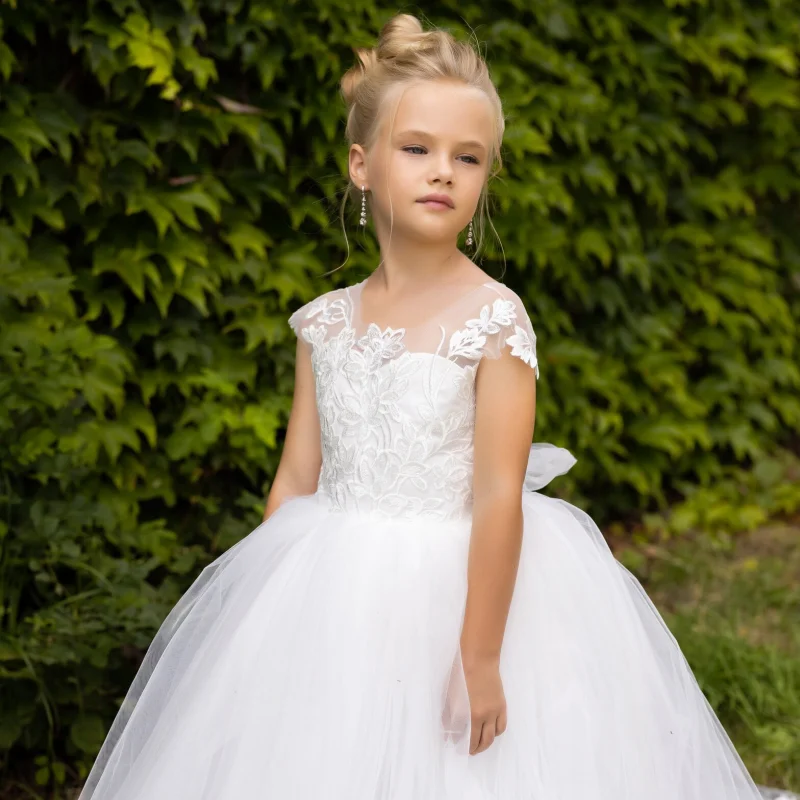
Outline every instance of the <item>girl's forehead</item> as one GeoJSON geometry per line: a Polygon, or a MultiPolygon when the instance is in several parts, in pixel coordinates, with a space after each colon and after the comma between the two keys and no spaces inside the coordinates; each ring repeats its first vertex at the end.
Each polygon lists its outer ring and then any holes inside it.
{"type": "Polygon", "coordinates": [[[406,130],[429,133],[433,136],[469,135],[489,141],[493,134],[492,108],[488,99],[480,89],[453,81],[424,81],[396,88],[385,98],[384,121],[390,123],[393,136],[401,135],[406,130]]]}

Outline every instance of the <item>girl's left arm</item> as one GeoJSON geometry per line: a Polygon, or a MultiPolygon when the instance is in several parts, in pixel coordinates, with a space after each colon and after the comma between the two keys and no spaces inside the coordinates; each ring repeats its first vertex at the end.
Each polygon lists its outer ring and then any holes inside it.
{"type": "Polygon", "coordinates": [[[535,423],[536,375],[531,366],[505,348],[498,359],[482,358],[476,376],[476,407],[473,485],[473,517],[468,566],[468,588],[464,622],[461,637],[461,650],[465,671],[483,672],[499,665],[501,647],[517,573],[522,540],[522,498],[523,484],[535,423]]]}

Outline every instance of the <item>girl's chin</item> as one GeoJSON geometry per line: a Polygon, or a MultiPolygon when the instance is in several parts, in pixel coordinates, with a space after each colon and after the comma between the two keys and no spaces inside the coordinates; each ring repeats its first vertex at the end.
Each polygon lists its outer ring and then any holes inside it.
{"type": "Polygon", "coordinates": [[[396,213],[393,226],[389,218],[386,222],[385,231],[387,238],[391,236],[395,242],[398,237],[414,241],[423,241],[433,243],[439,243],[450,242],[456,239],[469,223],[469,219],[461,228],[454,225],[454,217],[446,213],[441,214],[424,212],[420,215],[416,215],[413,219],[405,219],[399,220],[396,213]]]}
{"type": "Polygon", "coordinates": [[[432,246],[456,245],[459,232],[449,231],[435,232],[425,231],[421,231],[407,237],[409,241],[432,246]]]}
{"type": "Polygon", "coordinates": [[[409,221],[409,227],[418,231],[422,234],[426,233],[438,235],[456,235],[469,225],[469,218],[461,226],[454,211],[452,209],[448,211],[428,211],[422,210],[422,212],[409,221]]]}

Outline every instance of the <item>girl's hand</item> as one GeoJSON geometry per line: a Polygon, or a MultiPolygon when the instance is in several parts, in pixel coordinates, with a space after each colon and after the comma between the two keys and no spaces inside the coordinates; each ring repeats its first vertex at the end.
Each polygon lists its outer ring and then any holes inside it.
{"type": "Polygon", "coordinates": [[[474,755],[484,751],[493,743],[494,739],[505,731],[507,726],[507,707],[498,662],[494,660],[484,660],[465,664],[464,669],[471,713],[470,755],[474,755]]]}

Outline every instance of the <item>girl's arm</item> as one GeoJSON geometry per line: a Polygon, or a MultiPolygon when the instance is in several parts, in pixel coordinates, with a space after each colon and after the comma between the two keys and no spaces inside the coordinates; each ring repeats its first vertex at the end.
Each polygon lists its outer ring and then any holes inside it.
{"type": "Polygon", "coordinates": [[[315,392],[315,386],[309,346],[298,337],[296,351],[295,384],[291,411],[281,458],[276,474],[268,494],[263,520],[265,521],[281,503],[293,496],[311,494],[316,491],[321,464],[320,427],[315,392]]]}
{"type": "Polygon", "coordinates": [[[535,422],[536,379],[532,368],[506,349],[498,359],[482,359],[476,378],[476,408],[473,485],[474,505],[468,572],[469,585],[462,642],[462,655],[466,661],[487,660],[498,662],[521,549],[522,517],[521,504],[523,483],[535,422]]]}
{"type": "Polygon", "coordinates": [[[470,697],[472,728],[471,753],[482,752],[506,727],[505,701],[499,676],[500,652],[518,568],[522,537],[522,489],[535,422],[536,376],[532,368],[506,348],[497,359],[482,359],[476,377],[476,410],[473,484],[474,506],[468,565],[468,588],[464,622],[461,637],[461,654],[470,697]],[[488,728],[481,736],[481,727],[488,728]]]}

